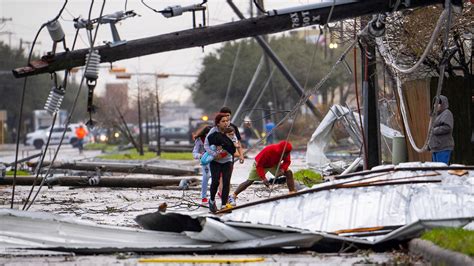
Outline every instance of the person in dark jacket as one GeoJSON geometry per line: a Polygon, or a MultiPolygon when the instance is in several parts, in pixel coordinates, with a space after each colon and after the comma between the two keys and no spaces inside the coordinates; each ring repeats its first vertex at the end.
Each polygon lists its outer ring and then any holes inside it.
{"type": "Polygon", "coordinates": [[[214,158],[214,160],[210,162],[210,167],[212,179],[210,191],[209,209],[213,213],[217,211],[215,199],[219,184],[219,177],[222,176],[222,207],[226,207],[228,199],[230,186],[230,181],[232,173],[233,155],[236,151],[234,144],[225,134],[225,130],[229,125],[229,116],[226,114],[220,113],[215,116],[215,126],[214,130],[211,130],[205,141],[204,147],[207,153],[211,154],[214,158]],[[210,148],[213,144],[217,147],[217,151],[215,151],[210,148]]]}
{"type": "Polygon", "coordinates": [[[454,122],[452,112],[448,109],[449,105],[448,99],[445,95],[440,95],[438,100],[437,109],[437,116],[434,122],[433,130],[431,138],[429,142],[429,148],[432,153],[432,162],[443,162],[449,165],[451,154],[454,148],[453,129],[454,122]]]}
{"type": "Polygon", "coordinates": [[[263,150],[259,152],[255,158],[255,162],[249,174],[248,179],[239,185],[231,197],[230,203],[235,206],[235,201],[239,193],[240,193],[246,189],[256,181],[261,180],[267,187],[271,186],[265,175],[268,171],[275,175],[275,178],[283,175],[286,177],[287,185],[290,193],[296,192],[294,180],[292,171],[289,168],[291,161],[290,154],[292,150],[292,146],[290,142],[284,141],[280,141],[279,143],[266,146],[263,150]]]}

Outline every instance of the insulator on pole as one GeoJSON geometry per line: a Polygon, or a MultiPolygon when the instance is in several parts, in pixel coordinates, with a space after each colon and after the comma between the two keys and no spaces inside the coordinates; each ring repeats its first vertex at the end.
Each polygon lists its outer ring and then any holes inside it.
{"type": "Polygon", "coordinates": [[[65,93],[64,89],[60,87],[52,87],[46,102],[44,108],[47,111],[51,114],[58,112],[64,97],[65,93]]]}
{"type": "Polygon", "coordinates": [[[64,32],[59,21],[55,20],[56,21],[52,21],[47,24],[47,28],[51,37],[54,42],[60,42],[64,40],[65,36],[64,32]]]}
{"type": "Polygon", "coordinates": [[[100,56],[97,50],[93,50],[92,53],[88,53],[86,56],[86,68],[85,77],[89,80],[96,80],[98,77],[100,60],[100,56]]]}

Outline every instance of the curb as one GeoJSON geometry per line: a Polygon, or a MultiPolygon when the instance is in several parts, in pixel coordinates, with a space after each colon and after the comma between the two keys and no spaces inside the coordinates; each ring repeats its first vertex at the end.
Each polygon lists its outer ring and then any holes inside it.
{"type": "Polygon", "coordinates": [[[474,259],[466,255],[456,252],[447,250],[436,245],[431,242],[420,239],[414,239],[409,242],[409,252],[414,254],[419,255],[428,260],[432,263],[437,265],[441,264],[452,265],[474,265],[474,259]]]}

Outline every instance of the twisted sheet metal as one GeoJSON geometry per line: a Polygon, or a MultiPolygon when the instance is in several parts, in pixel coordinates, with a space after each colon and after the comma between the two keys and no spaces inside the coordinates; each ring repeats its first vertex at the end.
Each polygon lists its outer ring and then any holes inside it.
{"type": "MultiPolygon", "coordinates": [[[[248,208],[236,209],[220,218],[225,222],[241,222],[256,225],[266,225],[306,230],[310,232],[321,232],[330,233],[341,230],[376,227],[397,226],[402,226],[422,220],[430,220],[474,217],[474,172],[470,171],[464,176],[449,175],[447,170],[434,171],[430,170],[419,170],[417,171],[393,171],[362,176],[356,176],[349,179],[334,181],[333,184],[342,183],[356,185],[364,183],[365,185],[378,184],[378,186],[371,186],[331,189],[312,193],[308,193],[264,203],[248,208]],[[407,181],[430,182],[426,183],[401,184],[395,185],[389,183],[403,180],[407,181]]],[[[424,166],[431,167],[432,163],[412,165],[416,167],[424,166]]],[[[327,186],[331,184],[323,184],[319,186],[327,186]]]]}

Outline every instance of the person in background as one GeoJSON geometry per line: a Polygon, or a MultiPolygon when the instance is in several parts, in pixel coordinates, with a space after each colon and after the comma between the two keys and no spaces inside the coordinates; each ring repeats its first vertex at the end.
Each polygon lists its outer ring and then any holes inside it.
{"type": "Polygon", "coordinates": [[[83,152],[83,147],[84,139],[87,135],[88,133],[84,126],[81,124],[76,128],[75,133],[77,140],[77,146],[79,150],[79,153],[82,154],[83,152]]]}
{"type": "Polygon", "coordinates": [[[250,140],[252,136],[252,125],[250,119],[251,118],[246,117],[244,120],[244,126],[243,124],[244,130],[244,140],[242,140],[242,144],[245,146],[243,147],[248,149],[250,146],[250,140]]]}
{"type": "Polygon", "coordinates": [[[437,116],[434,122],[432,134],[431,138],[429,142],[429,148],[432,153],[432,162],[443,162],[449,165],[451,154],[454,148],[453,129],[454,123],[453,116],[452,112],[448,109],[449,105],[448,99],[445,95],[440,95],[438,99],[435,99],[437,102],[436,106],[437,110],[437,116]]]}
{"type": "Polygon", "coordinates": [[[212,181],[210,191],[209,210],[214,213],[217,212],[217,207],[215,202],[215,198],[218,188],[220,182],[218,177],[222,176],[222,207],[227,208],[232,206],[227,206],[230,186],[230,181],[232,173],[233,159],[233,154],[237,151],[232,141],[226,136],[224,132],[227,127],[229,127],[229,116],[226,114],[220,113],[215,116],[215,126],[206,137],[204,147],[207,153],[211,154],[214,158],[214,160],[210,162],[210,166],[212,181]],[[217,147],[217,151],[215,151],[210,148],[213,144],[217,147]]]}
{"type": "Polygon", "coordinates": [[[284,141],[280,141],[279,143],[266,146],[263,150],[259,152],[255,158],[255,162],[249,174],[248,179],[239,185],[233,194],[229,202],[234,206],[237,198],[240,193],[246,189],[256,181],[261,180],[268,188],[270,184],[265,175],[269,172],[275,175],[275,178],[284,175],[286,178],[287,185],[290,193],[295,193],[296,191],[295,184],[292,171],[289,168],[291,161],[290,154],[292,150],[292,146],[290,142],[284,141]]]}
{"type": "Polygon", "coordinates": [[[266,143],[269,144],[273,144],[274,140],[274,132],[272,132],[275,127],[275,124],[269,119],[268,119],[265,125],[266,139],[266,143]]]}
{"type": "MultiPolygon", "coordinates": [[[[193,158],[197,160],[200,160],[203,155],[205,151],[204,146],[205,139],[207,135],[212,127],[210,126],[205,126],[198,131],[195,137],[195,142],[192,154],[193,154],[193,158]]],[[[207,204],[208,202],[207,196],[208,182],[211,175],[210,171],[209,164],[201,164],[202,174],[202,181],[201,196],[202,204],[207,204]]]]}

